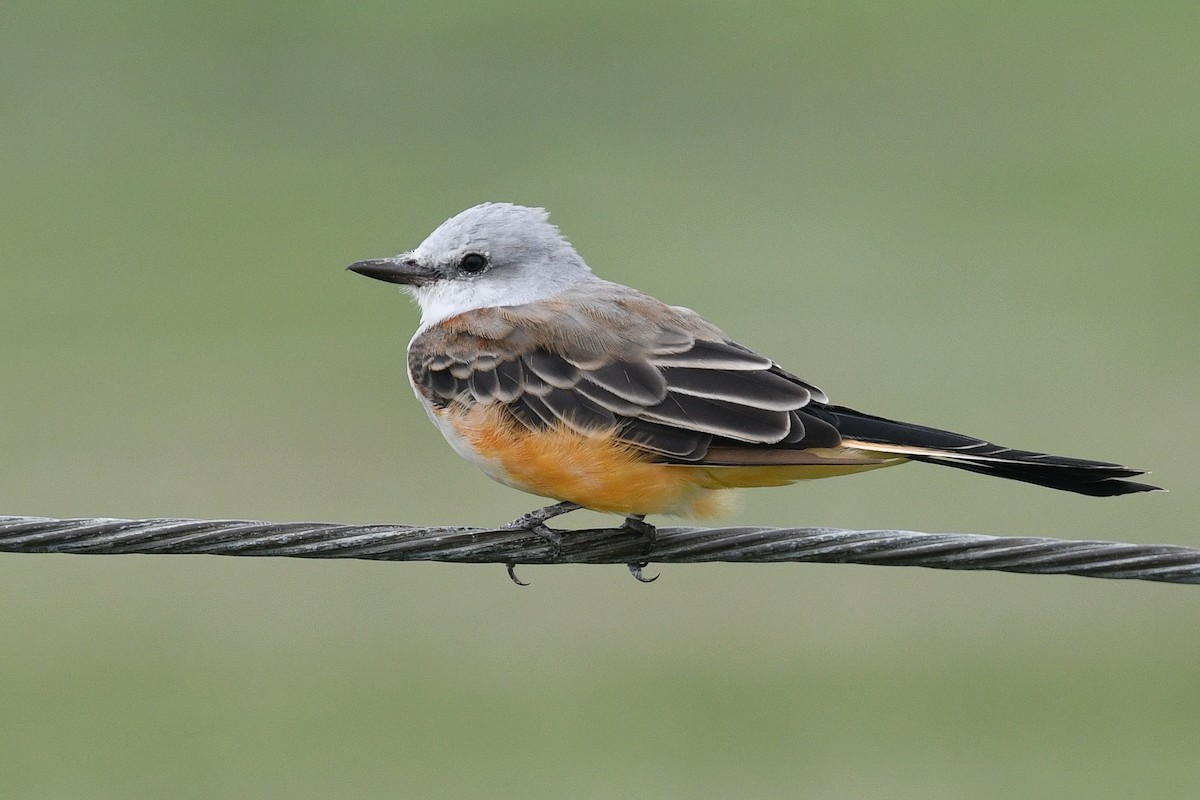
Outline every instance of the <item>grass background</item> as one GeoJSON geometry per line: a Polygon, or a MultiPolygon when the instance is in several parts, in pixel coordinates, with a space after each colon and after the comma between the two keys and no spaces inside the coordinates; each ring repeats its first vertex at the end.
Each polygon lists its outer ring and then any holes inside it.
{"type": "MultiPolygon", "coordinates": [[[[1100,501],[923,466],[746,495],[737,523],[891,527],[1200,544],[1194,451],[1200,379],[1196,349],[1200,303],[1200,14],[1195,3],[1127,4],[555,3],[34,3],[10,0],[0,14],[0,495],[4,513],[56,516],[178,516],[493,524],[527,511],[535,500],[490,482],[452,455],[409,394],[401,355],[418,316],[403,297],[340,269],[350,261],[410,249],[447,216],[486,198],[544,205],[599,273],[696,309],[850,405],[1041,449],[1150,467],[1171,493],[1100,501]]],[[[17,798],[518,796],[523,797],[1193,797],[1200,789],[1200,595],[1188,587],[851,566],[669,566],[651,588],[635,584],[622,568],[525,567],[530,589],[512,587],[499,567],[0,555],[0,796],[17,798]]]]}

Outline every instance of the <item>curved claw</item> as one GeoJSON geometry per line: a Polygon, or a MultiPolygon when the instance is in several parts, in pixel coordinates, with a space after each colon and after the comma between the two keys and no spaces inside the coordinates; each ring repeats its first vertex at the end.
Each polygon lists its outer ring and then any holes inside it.
{"type": "Polygon", "coordinates": [[[511,562],[510,562],[505,565],[508,576],[516,585],[523,587],[531,585],[527,582],[522,581],[516,576],[515,571],[516,564],[511,562]]]}
{"type": "Polygon", "coordinates": [[[659,578],[661,573],[651,577],[644,576],[643,569],[647,566],[649,562],[643,561],[638,562],[632,562],[626,565],[632,576],[638,581],[642,583],[651,583],[655,581],[659,578]]]}

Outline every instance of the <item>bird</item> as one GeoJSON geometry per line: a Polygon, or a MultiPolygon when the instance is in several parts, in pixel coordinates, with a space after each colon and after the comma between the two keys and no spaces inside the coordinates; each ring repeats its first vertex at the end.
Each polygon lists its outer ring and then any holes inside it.
{"type": "Polygon", "coordinates": [[[579,507],[624,515],[626,527],[653,534],[647,514],[710,518],[729,510],[730,490],[853,474],[917,460],[1090,496],[1114,496],[1160,489],[1131,479],[1145,472],[1116,464],[1004,447],[976,437],[861,412],[832,402],[823,391],[766,356],[736,342],[698,313],[596,275],[542,208],[487,201],[448,218],[414,249],[392,257],[356,261],[348,270],[407,289],[419,306],[422,319],[407,349],[407,372],[417,398],[454,451],[503,484],[558,502],[526,515],[515,523],[550,534],[544,521],[579,507]]]}

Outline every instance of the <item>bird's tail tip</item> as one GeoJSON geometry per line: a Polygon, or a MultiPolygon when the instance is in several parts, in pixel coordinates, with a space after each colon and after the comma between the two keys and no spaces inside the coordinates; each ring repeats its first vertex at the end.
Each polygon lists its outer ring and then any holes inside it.
{"type": "Polygon", "coordinates": [[[1093,462],[1049,456],[1043,461],[1016,460],[1010,461],[975,460],[931,454],[927,455],[910,455],[913,459],[952,467],[985,475],[990,475],[1095,497],[1106,497],[1140,493],[1167,491],[1163,487],[1127,479],[1147,474],[1141,471],[1103,462],[1093,462]]]}
{"type": "Polygon", "coordinates": [[[929,427],[872,416],[841,407],[828,407],[828,413],[844,437],[843,444],[868,450],[898,454],[910,459],[1092,496],[1116,496],[1146,492],[1166,491],[1161,487],[1128,479],[1148,474],[1144,471],[1113,463],[1067,457],[1005,447],[980,439],[929,427]]]}

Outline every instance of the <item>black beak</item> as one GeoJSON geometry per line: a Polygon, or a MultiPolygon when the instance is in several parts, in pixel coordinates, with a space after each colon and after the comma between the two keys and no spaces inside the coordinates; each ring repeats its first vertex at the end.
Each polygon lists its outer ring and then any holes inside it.
{"type": "Polygon", "coordinates": [[[347,269],[367,277],[391,283],[414,286],[425,286],[438,278],[437,273],[408,256],[399,256],[394,258],[374,259],[359,261],[349,265],[347,269]]]}

